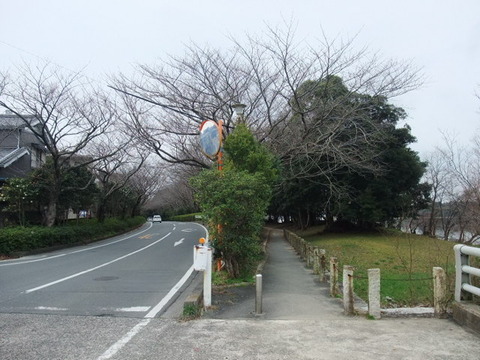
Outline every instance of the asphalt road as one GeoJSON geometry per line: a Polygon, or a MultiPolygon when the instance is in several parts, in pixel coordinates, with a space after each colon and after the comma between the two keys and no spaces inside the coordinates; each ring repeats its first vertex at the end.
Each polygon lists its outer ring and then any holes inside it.
{"type": "Polygon", "coordinates": [[[35,314],[153,318],[165,311],[178,294],[178,290],[192,277],[193,245],[197,243],[199,238],[205,236],[205,230],[200,224],[165,222],[161,223],[148,223],[139,229],[127,234],[85,246],[66,249],[59,251],[0,262],[0,313],[11,314],[35,314]]]}
{"type": "MultiPolygon", "coordinates": [[[[221,319],[202,319],[194,321],[178,321],[178,312],[172,317],[172,311],[190,291],[185,290],[177,301],[164,312],[160,311],[151,318],[152,310],[136,312],[136,317],[124,316],[131,312],[114,311],[112,316],[65,315],[68,311],[54,310],[29,310],[42,313],[0,313],[0,360],[35,359],[63,360],[70,359],[113,360],[152,359],[187,360],[209,360],[260,359],[264,360],[295,359],[303,360],[332,359],[385,359],[396,360],[411,359],[426,360],[477,359],[478,335],[446,319],[395,319],[387,318],[377,321],[369,320],[362,316],[345,316],[336,308],[322,301],[322,294],[309,291],[314,285],[308,279],[313,280],[314,275],[306,271],[290,247],[278,241],[275,247],[270,247],[268,262],[264,270],[266,282],[278,283],[265,286],[265,295],[270,291],[277,294],[277,298],[265,296],[264,316],[247,315],[255,308],[251,297],[242,308],[248,317],[221,319]],[[321,317],[321,309],[312,309],[312,317],[301,316],[297,321],[288,313],[293,305],[292,291],[297,294],[298,306],[311,307],[307,296],[317,298],[319,306],[326,311],[321,317]],[[273,272],[280,272],[279,277],[295,274],[288,280],[303,288],[298,290],[292,283],[285,290],[277,277],[266,276],[273,272]]],[[[28,293],[26,291],[43,284],[26,282],[14,292],[11,285],[8,289],[11,299],[1,295],[4,300],[0,305],[6,302],[15,308],[15,299],[20,302],[33,293],[56,291],[53,295],[61,296],[60,287],[79,277],[85,277],[85,283],[98,281],[106,283],[121,281],[125,274],[116,279],[94,280],[101,276],[118,276],[126,267],[113,271],[115,264],[135,260],[130,267],[148,272],[160,265],[139,264],[145,259],[159,257],[163,252],[174,261],[171,249],[183,238],[176,235],[198,231],[192,224],[177,224],[175,232],[157,243],[173,229],[173,223],[160,235],[163,225],[153,225],[151,232],[156,235],[147,240],[141,236],[148,235],[150,230],[135,234],[133,238],[119,242],[125,249],[104,259],[122,259],[98,269],[28,293]],[[138,247],[130,248],[129,242],[139,242],[138,247]],[[112,272],[95,274],[95,271],[108,271],[112,265],[112,272]]],[[[163,292],[144,293],[145,297],[154,294],[153,309],[158,308],[154,303],[163,297],[163,292]]],[[[187,247],[187,268],[191,264],[192,250],[192,243],[187,247]]],[[[48,254],[49,261],[68,256],[61,253],[48,254]]],[[[42,281],[52,282],[59,278],[40,274],[42,281]]],[[[201,276],[197,275],[190,284],[190,288],[201,282],[201,276]]],[[[112,298],[124,291],[114,292],[121,286],[111,288],[112,298]]],[[[43,262],[37,256],[23,261],[43,262]]],[[[87,251],[102,252],[106,249],[97,247],[87,251]]],[[[0,267],[0,273],[12,265],[0,267]]],[[[168,261],[162,257],[157,263],[168,261]]],[[[152,280],[147,280],[144,285],[148,286],[152,280]]],[[[120,306],[133,306],[130,302],[120,306]]],[[[101,266],[95,261],[91,266],[101,266]]],[[[26,270],[19,266],[18,272],[26,270]]]]}

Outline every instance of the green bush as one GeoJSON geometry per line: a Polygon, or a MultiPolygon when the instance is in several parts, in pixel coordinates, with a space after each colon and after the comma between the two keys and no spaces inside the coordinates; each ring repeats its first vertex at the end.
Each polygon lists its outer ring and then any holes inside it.
{"type": "Polygon", "coordinates": [[[120,219],[113,218],[107,219],[103,223],[99,223],[96,219],[83,219],[80,221],[75,221],[59,226],[50,228],[38,226],[4,228],[0,233],[0,254],[7,255],[17,252],[29,251],[56,246],[67,245],[79,243],[87,243],[121,233],[132,229],[139,226],[145,222],[145,218],[141,217],[134,217],[136,218],[120,219]]]}
{"type": "Polygon", "coordinates": [[[195,197],[202,211],[203,221],[209,226],[209,233],[217,257],[221,257],[225,264],[225,268],[231,278],[238,278],[252,272],[261,257],[261,243],[260,236],[268,206],[271,199],[274,183],[278,173],[274,156],[261,144],[256,140],[252,133],[245,124],[238,124],[232,133],[224,141],[225,161],[223,171],[218,171],[214,169],[203,171],[191,179],[191,183],[195,192],[195,197]]]}
{"type": "Polygon", "coordinates": [[[196,198],[203,210],[204,220],[209,226],[209,234],[217,254],[221,254],[222,259],[229,274],[233,278],[237,278],[254,267],[261,255],[261,248],[260,233],[263,225],[265,213],[268,205],[270,193],[270,187],[260,176],[241,171],[232,170],[228,169],[222,172],[215,170],[204,171],[192,179],[192,184],[196,191],[196,198]]]}
{"type": "Polygon", "coordinates": [[[178,215],[170,217],[169,220],[173,221],[186,222],[194,222],[199,220],[195,217],[197,216],[201,216],[201,213],[192,213],[194,214],[190,214],[178,215]]]}

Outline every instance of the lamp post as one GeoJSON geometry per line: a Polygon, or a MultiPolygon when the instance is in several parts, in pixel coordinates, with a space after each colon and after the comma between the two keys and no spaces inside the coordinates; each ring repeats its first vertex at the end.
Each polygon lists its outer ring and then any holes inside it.
{"type": "Polygon", "coordinates": [[[223,171],[223,126],[223,122],[224,121],[220,120],[218,122],[218,130],[220,134],[220,147],[217,156],[217,167],[219,171],[223,171]]]}
{"type": "Polygon", "coordinates": [[[233,110],[236,116],[240,123],[244,122],[244,111],[246,107],[246,105],[241,103],[237,103],[232,105],[233,110]]]}

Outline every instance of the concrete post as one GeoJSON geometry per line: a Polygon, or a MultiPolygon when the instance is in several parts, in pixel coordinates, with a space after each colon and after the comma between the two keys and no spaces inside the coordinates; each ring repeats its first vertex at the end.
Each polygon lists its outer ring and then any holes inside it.
{"type": "Polygon", "coordinates": [[[307,268],[311,268],[312,266],[312,249],[310,245],[306,243],[305,247],[306,249],[306,257],[305,255],[306,266],[307,268]]]}
{"type": "Polygon", "coordinates": [[[307,244],[308,254],[307,258],[308,260],[308,268],[309,268],[313,269],[314,265],[315,251],[314,253],[315,247],[309,244],[308,246],[307,244]]]}
{"type": "Polygon", "coordinates": [[[338,282],[338,261],[336,257],[331,257],[330,260],[330,294],[332,297],[336,297],[339,293],[338,282]]]}
{"type": "Polygon", "coordinates": [[[354,292],[353,287],[353,278],[354,270],[353,266],[348,265],[344,265],[343,270],[343,295],[344,313],[347,315],[354,315],[354,300],[353,296],[354,292]]]}
{"type": "Polygon", "coordinates": [[[320,262],[320,268],[319,272],[320,276],[320,281],[325,282],[326,280],[326,251],[325,249],[321,249],[319,250],[320,262]]]}
{"type": "Polygon", "coordinates": [[[380,269],[377,268],[373,269],[368,269],[368,311],[369,315],[376,319],[381,319],[380,290],[381,283],[380,278],[380,269]]]}
{"type": "Polygon", "coordinates": [[[316,275],[320,274],[320,262],[319,251],[318,247],[315,246],[313,249],[313,271],[316,275]]]}
{"type": "Polygon", "coordinates": [[[262,304],[263,300],[262,289],[262,276],[261,274],[257,274],[255,280],[256,278],[256,289],[255,308],[255,314],[258,315],[262,314],[262,304]]]}
{"type": "Polygon", "coordinates": [[[446,303],[447,303],[446,296],[446,275],[444,270],[440,267],[433,267],[434,297],[434,311],[435,317],[440,318],[445,318],[447,314],[446,303]]]}
{"type": "Polygon", "coordinates": [[[209,247],[207,253],[207,264],[206,271],[204,271],[203,290],[203,296],[204,308],[209,308],[212,304],[212,260],[213,262],[212,255],[212,248],[209,247]]]}

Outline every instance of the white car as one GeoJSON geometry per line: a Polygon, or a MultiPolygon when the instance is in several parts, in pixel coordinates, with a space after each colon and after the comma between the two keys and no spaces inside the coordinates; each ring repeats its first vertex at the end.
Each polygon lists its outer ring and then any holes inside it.
{"type": "Polygon", "coordinates": [[[161,224],[162,220],[162,219],[160,215],[154,215],[152,219],[153,224],[155,222],[160,222],[161,224]]]}

